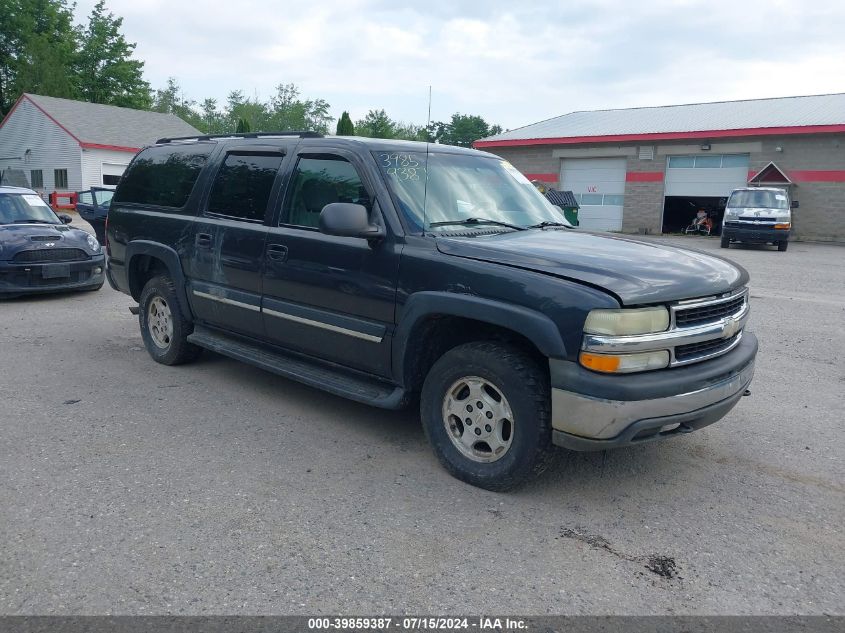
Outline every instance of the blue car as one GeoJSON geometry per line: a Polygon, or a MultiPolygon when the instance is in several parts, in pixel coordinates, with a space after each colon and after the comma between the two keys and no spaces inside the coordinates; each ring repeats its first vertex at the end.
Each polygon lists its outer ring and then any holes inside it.
{"type": "Polygon", "coordinates": [[[99,290],[105,281],[105,261],[100,243],[88,232],[68,226],[72,218],[66,214],[58,215],[32,190],[18,187],[0,187],[0,299],[26,294],[60,292],[72,290],[99,290]]]}
{"type": "Polygon", "coordinates": [[[114,190],[103,188],[95,187],[86,191],[78,192],[77,199],[76,209],[80,216],[91,225],[100,244],[105,247],[105,228],[106,220],[111,200],[114,194],[114,190]]]}

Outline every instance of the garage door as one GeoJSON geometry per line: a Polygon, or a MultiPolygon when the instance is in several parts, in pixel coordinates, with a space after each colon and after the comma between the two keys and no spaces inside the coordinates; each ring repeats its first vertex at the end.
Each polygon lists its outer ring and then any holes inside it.
{"type": "Polygon", "coordinates": [[[575,194],[580,206],[579,219],[581,227],[591,230],[621,230],[624,198],[626,166],[626,158],[604,158],[600,159],[563,159],[561,169],[562,190],[570,190],[575,194]]]}
{"type": "Polygon", "coordinates": [[[748,176],[749,158],[748,154],[734,155],[708,155],[690,156],[670,156],[668,161],[665,180],[665,196],[722,197],[727,197],[734,188],[746,186],[748,176]]]}

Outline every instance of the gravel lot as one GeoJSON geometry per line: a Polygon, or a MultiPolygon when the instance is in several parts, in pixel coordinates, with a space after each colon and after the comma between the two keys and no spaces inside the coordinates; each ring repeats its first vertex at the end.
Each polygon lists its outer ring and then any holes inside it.
{"type": "Polygon", "coordinates": [[[414,412],[387,413],[342,400],[210,353],[193,365],[170,368],[153,363],[143,348],[129,298],[113,291],[14,300],[0,304],[0,403],[0,614],[311,614],[320,613],[813,614],[845,612],[845,477],[842,404],[845,382],[845,247],[792,243],[787,254],[759,246],[719,251],[717,238],[649,238],[688,245],[728,256],[752,272],[753,328],[762,345],[752,391],[724,421],[685,438],[603,454],[558,453],[554,466],[541,479],[512,494],[494,494],[451,479],[431,455],[414,412]]]}

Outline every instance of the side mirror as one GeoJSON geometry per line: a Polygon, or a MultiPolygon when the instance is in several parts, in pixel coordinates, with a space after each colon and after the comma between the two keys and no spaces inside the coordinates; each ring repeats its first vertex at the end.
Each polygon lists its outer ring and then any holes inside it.
{"type": "Polygon", "coordinates": [[[352,203],[330,203],[321,210],[319,221],[319,228],[321,232],[330,235],[346,237],[357,237],[372,240],[384,237],[384,229],[380,226],[371,224],[369,218],[367,210],[364,206],[352,203]]]}
{"type": "Polygon", "coordinates": [[[795,200],[791,201],[791,207],[792,209],[796,209],[799,208],[799,201],[795,200]]]}
{"type": "Polygon", "coordinates": [[[58,214],[59,219],[61,220],[63,224],[71,224],[73,220],[73,218],[68,214],[67,214],[61,213],[63,214],[58,214]]]}

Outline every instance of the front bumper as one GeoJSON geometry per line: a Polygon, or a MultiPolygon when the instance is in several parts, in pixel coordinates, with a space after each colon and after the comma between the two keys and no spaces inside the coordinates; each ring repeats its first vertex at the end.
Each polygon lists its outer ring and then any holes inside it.
{"type": "Polygon", "coordinates": [[[732,409],[751,383],[758,343],[753,333],[745,332],[739,345],[729,353],[711,360],[685,367],[618,376],[597,374],[568,361],[551,361],[553,443],[578,451],[601,450],[631,445],[690,432],[718,421],[732,409]]]}
{"type": "Polygon", "coordinates": [[[725,225],[722,231],[722,235],[732,240],[740,241],[748,243],[775,243],[788,240],[791,231],[788,229],[776,229],[765,226],[747,226],[725,225]]]}
{"type": "Polygon", "coordinates": [[[0,261],[0,296],[7,295],[35,294],[79,290],[101,286],[105,278],[105,258],[103,254],[93,256],[87,260],[57,263],[67,266],[68,276],[54,277],[45,276],[44,268],[54,263],[17,263],[0,261]]]}

